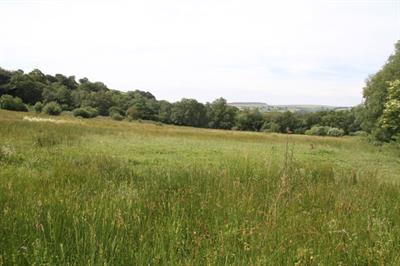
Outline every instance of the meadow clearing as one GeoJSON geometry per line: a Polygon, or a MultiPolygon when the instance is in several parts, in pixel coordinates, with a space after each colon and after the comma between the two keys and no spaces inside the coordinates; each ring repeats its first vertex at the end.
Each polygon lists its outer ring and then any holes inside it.
{"type": "Polygon", "coordinates": [[[107,118],[79,119],[68,116],[52,117],[31,113],[15,112],[0,110],[0,265],[246,265],[400,265],[400,151],[391,145],[373,146],[360,137],[335,138],[202,129],[164,125],[158,123],[117,121],[107,118]]]}

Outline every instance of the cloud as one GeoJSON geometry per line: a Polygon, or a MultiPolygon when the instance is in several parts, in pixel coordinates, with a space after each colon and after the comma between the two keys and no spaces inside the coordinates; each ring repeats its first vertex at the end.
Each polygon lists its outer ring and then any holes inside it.
{"type": "Polygon", "coordinates": [[[39,68],[48,73],[64,73],[103,81],[112,88],[124,90],[135,89],[149,90],[159,98],[173,101],[185,97],[193,97],[205,102],[221,96],[231,101],[265,101],[269,103],[288,103],[354,105],[360,102],[364,79],[379,69],[393,50],[393,45],[400,35],[400,4],[394,1],[299,1],[211,0],[195,1],[185,0],[163,1],[159,0],[139,1],[63,1],[24,0],[24,1],[0,1],[0,24],[4,25],[0,45],[0,66],[8,68],[21,68],[27,70],[39,68]]]}

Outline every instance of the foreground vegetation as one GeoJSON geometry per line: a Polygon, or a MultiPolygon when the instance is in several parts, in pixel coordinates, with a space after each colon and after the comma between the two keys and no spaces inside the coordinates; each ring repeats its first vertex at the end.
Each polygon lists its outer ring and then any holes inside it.
{"type": "Polygon", "coordinates": [[[202,264],[309,265],[400,265],[400,188],[398,183],[400,176],[399,150],[391,146],[373,147],[358,137],[335,138],[228,131],[169,126],[155,123],[119,122],[103,118],[87,120],[67,116],[53,117],[0,110],[0,265],[64,264],[95,265],[103,264],[116,265],[202,264]]]}

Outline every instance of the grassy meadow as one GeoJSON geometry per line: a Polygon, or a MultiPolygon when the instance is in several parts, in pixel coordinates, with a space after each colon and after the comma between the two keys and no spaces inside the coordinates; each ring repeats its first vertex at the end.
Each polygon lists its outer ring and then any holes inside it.
{"type": "Polygon", "coordinates": [[[392,146],[374,146],[357,137],[338,138],[200,129],[143,122],[117,122],[106,118],[78,119],[67,116],[56,117],[0,110],[0,265],[400,265],[400,151],[392,146]]]}

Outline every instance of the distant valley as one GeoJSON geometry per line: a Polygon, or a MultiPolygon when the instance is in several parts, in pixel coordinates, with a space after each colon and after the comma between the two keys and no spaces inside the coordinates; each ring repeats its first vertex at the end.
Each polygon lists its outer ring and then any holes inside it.
{"type": "Polygon", "coordinates": [[[309,112],[326,111],[333,110],[337,111],[342,110],[348,110],[353,107],[332,106],[324,105],[270,105],[266,103],[260,102],[233,102],[228,104],[235,107],[242,109],[253,109],[257,108],[263,112],[274,112],[272,111],[281,112],[289,111],[292,112],[309,112]]]}

